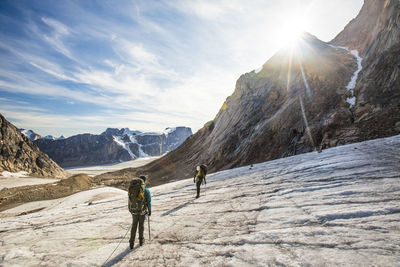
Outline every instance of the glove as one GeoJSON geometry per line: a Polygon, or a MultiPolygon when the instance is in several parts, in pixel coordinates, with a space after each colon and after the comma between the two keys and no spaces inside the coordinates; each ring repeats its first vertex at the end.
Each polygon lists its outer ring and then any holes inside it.
{"type": "Polygon", "coordinates": [[[148,211],[148,216],[151,216],[151,211],[148,211]]]}

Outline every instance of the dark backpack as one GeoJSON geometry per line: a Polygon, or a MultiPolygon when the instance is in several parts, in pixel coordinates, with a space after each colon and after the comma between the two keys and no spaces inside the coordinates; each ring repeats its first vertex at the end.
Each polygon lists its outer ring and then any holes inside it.
{"type": "Polygon", "coordinates": [[[145,199],[145,185],[142,179],[138,178],[135,178],[131,180],[128,191],[129,203],[128,207],[130,212],[135,214],[139,214],[146,210],[145,199]]]}
{"type": "Polygon", "coordinates": [[[207,174],[207,170],[206,166],[202,164],[201,166],[200,164],[200,168],[203,170],[204,176],[207,174]]]}

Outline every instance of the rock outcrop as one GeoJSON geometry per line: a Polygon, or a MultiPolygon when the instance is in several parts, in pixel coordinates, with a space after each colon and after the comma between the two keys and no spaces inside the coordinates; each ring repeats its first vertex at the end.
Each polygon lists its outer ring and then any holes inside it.
{"type": "Polygon", "coordinates": [[[186,127],[178,127],[174,128],[167,128],[164,133],[142,133],[139,131],[132,131],[127,128],[118,129],[114,128],[109,128],[100,135],[84,134],[76,135],[62,140],[40,139],[35,141],[39,148],[48,155],[61,166],[66,167],[81,166],[98,165],[126,161],[140,157],[153,156],[159,156],[174,149],[186,140],[186,138],[192,134],[191,129],[186,127]]]}
{"type": "Polygon", "coordinates": [[[303,41],[294,49],[284,48],[265,63],[261,71],[254,71],[244,74],[238,79],[234,93],[226,100],[217,116],[175,150],[163,157],[139,169],[128,169],[102,175],[96,178],[101,180],[112,179],[118,176],[127,178],[140,173],[149,173],[154,185],[175,179],[192,176],[195,164],[206,163],[211,171],[231,168],[339,145],[398,134],[400,129],[400,84],[399,73],[400,51],[399,24],[400,4],[398,0],[366,0],[360,14],[330,43],[325,43],[308,34],[303,35],[303,41]]]}
{"type": "Polygon", "coordinates": [[[0,114],[0,123],[1,127],[0,132],[0,171],[4,171],[15,172],[24,171],[33,176],[40,177],[54,177],[63,178],[67,176],[67,173],[45,154],[41,152],[37,146],[26,136],[19,131],[14,125],[9,122],[0,114]]]}

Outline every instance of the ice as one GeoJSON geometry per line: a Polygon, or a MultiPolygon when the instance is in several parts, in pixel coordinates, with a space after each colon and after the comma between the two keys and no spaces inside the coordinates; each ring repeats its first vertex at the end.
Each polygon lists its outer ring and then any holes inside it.
{"type": "Polygon", "coordinates": [[[128,152],[132,159],[135,159],[136,157],[136,155],[130,150],[129,145],[124,142],[121,138],[120,136],[113,136],[113,140],[119,145],[124,148],[128,152]]]}
{"type": "Polygon", "coordinates": [[[349,82],[346,87],[346,89],[352,93],[352,97],[349,97],[345,100],[350,104],[350,108],[354,106],[356,101],[356,99],[354,95],[354,89],[356,86],[356,84],[359,72],[362,70],[362,59],[359,55],[358,51],[356,50],[351,50],[351,51],[346,47],[340,46],[336,46],[329,44],[327,45],[329,46],[336,49],[343,49],[349,52],[356,58],[357,62],[357,69],[353,74],[349,82]]]}
{"type": "Polygon", "coordinates": [[[0,190],[4,188],[10,188],[29,185],[45,184],[49,183],[53,183],[60,180],[56,179],[42,178],[29,177],[25,176],[1,176],[0,174],[0,190]]]}
{"type": "MultiPolygon", "coordinates": [[[[0,266],[102,266],[170,266],[398,266],[400,259],[400,135],[392,137],[327,149],[320,153],[314,152],[210,174],[199,199],[195,199],[195,188],[192,178],[151,188],[153,209],[151,219],[151,241],[148,240],[147,221],[145,229],[146,244],[131,251],[128,244],[131,216],[127,209],[127,192],[112,188],[100,188],[83,192],[39,206],[44,210],[22,216],[2,218],[0,222],[0,266]]],[[[38,207],[32,204],[27,209],[38,207]]]]}
{"type": "Polygon", "coordinates": [[[16,172],[12,173],[14,172],[3,171],[1,174],[1,176],[8,177],[27,177],[28,175],[29,174],[25,171],[16,172]]]}
{"type": "Polygon", "coordinates": [[[352,77],[349,83],[346,87],[346,89],[351,90],[352,90],[355,88],[357,79],[359,73],[362,69],[362,59],[359,55],[357,50],[350,50],[351,54],[357,59],[357,70],[354,72],[352,77]]]}
{"type": "Polygon", "coordinates": [[[126,168],[136,168],[147,164],[161,157],[157,156],[155,157],[137,158],[133,160],[123,162],[119,163],[114,163],[105,165],[101,165],[86,167],[82,167],[66,168],[67,171],[72,174],[86,173],[90,176],[93,176],[108,172],[120,170],[126,168]]]}

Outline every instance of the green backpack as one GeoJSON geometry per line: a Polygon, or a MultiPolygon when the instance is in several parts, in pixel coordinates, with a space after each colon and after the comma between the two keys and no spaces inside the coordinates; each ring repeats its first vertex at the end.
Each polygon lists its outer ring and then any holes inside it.
{"type": "Polygon", "coordinates": [[[133,178],[135,179],[132,179],[129,186],[128,193],[129,200],[128,205],[129,211],[133,214],[141,214],[146,209],[145,200],[145,185],[142,179],[138,178],[133,178]]]}

